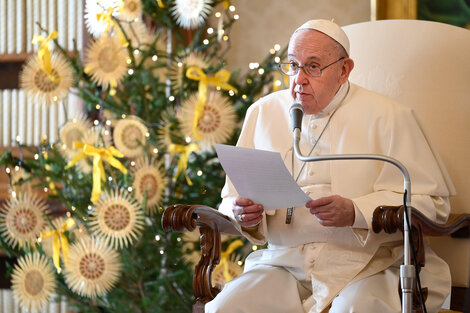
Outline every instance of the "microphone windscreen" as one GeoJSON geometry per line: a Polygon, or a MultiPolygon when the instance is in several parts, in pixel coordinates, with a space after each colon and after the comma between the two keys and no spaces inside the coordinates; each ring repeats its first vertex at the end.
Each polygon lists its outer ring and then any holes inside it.
{"type": "Polygon", "coordinates": [[[304,110],[301,104],[297,103],[294,103],[290,108],[289,113],[290,111],[291,121],[292,119],[293,131],[295,128],[299,128],[299,130],[301,130],[302,120],[304,112],[304,110]]]}

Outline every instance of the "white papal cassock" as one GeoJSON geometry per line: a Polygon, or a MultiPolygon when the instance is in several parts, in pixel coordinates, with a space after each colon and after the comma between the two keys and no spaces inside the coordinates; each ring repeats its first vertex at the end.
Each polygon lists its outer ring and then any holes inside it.
{"type": "MultiPolygon", "coordinates": [[[[206,305],[206,312],[244,312],[248,313],[271,312],[323,312],[333,301],[332,312],[400,312],[398,285],[399,267],[403,257],[402,234],[374,234],[370,223],[374,209],[380,205],[399,205],[403,203],[403,178],[399,170],[391,164],[371,160],[310,162],[303,164],[293,156],[292,141],[292,129],[289,113],[293,100],[289,90],[283,90],[264,97],[251,106],[247,113],[237,146],[280,152],[287,167],[301,188],[313,199],[333,194],[352,199],[356,209],[356,219],[352,227],[323,227],[306,207],[296,207],[292,224],[285,224],[286,209],[266,212],[262,222],[256,231],[239,230],[254,244],[268,243],[268,248],[254,252],[247,258],[244,273],[226,285],[223,291],[211,302],[206,305]]],[[[335,154],[381,154],[390,156],[402,162],[409,171],[412,185],[412,205],[434,221],[445,222],[450,211],[448,197],[454,188],[447,185],[442,173],[445,169],[437,161],[414,117],[412,110],[390,99],[348,82],[342,86],[330,104],[320,114],[303,116],[300,146],[302,152],[314,155],[335,154]]],[[[422,272],[423,285],[429,287],[428,312],[436,312],[450,291],[450,276],[448,266],[427,247],[426,266],[422,272]]],[[[223,200],[219,210],[232,217],[232,200],[238,194],[228,178],[222,193],[223,200]]]]}

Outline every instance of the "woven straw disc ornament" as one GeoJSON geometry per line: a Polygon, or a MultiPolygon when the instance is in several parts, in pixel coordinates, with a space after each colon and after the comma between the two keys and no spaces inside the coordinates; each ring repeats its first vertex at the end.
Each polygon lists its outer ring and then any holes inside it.
{"type": "Polygon", "coordinates": [[[18,264],[15,265],[12,274],[12,290],[15,297],[18,301],[22,309],[26,310],[28,312],[42,312],[42,311],[50,300],[55,290],[56,286],[55,276],[53,266],[48,260],[46,256],[36,253],[34,254],[29,254],[18,259],[18,264]]]}

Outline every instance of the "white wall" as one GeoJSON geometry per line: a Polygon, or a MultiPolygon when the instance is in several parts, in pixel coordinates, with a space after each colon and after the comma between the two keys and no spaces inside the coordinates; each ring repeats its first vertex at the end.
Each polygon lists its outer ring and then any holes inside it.
{"type": "Polygon", "coordinates": [[[236,13],[240,15],[240,19],[234,24],[231,33],[231,47],[227,55],[228,64],[227,69],[231,70],[240,68],[247,71],[249,62],[259,62],[269,53],[269,49],[277,43],[283,47],[287,45],[290,36],[295,29],[306,21],[314,18],[333,19],[341,26],[370,20],[370,0],[232,0],[231,2],[236,8],[236,13]]]}

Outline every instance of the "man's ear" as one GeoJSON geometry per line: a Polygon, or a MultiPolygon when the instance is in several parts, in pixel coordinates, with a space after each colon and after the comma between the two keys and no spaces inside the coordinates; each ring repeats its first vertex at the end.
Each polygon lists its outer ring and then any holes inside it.
{"type": "Polygon", "coordinates": [[[343,63],[342,71],[339,79],[339,83],[342,84],[346,82],[347,81],[350,74],[354,67],[354,61],[350,58],[346,58],[344,62],[343,63]]]}

